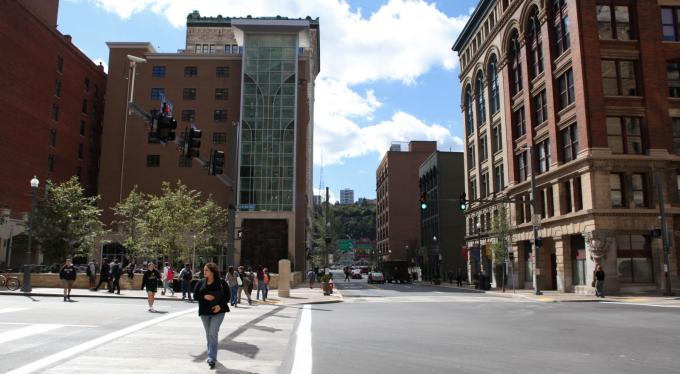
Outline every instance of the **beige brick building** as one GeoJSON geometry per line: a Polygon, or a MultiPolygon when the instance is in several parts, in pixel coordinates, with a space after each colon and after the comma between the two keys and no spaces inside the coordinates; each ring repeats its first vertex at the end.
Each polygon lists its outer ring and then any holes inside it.
{"type": "MultiPolygon", "coordinates": [[[[539,289],[583,293],[594,292],[590,285],[595,264],[601,262],[607,274],[605,292],[653,290],[666,288],[663,242],[649,231],[659,227],[659,189],[664,202],[666,224],[670,233],[668,272],[677,289],[680,264],[675,245],[680,238],[674,229],[675,218],[680,214],[680,68],[680,20],[680,1],[519,0],[481,1],[452,49],[459,54],[461,66],[462,107],[466,136],[466,174],[468,199],[485,199],[470,206],[467,219],[470,277],[492,273],[488,252],[476,249],[490,242],[491,220],[502,196],[510,199],[512,270],[510,277],[521,288],[532,288],[535,268],[539,289]],[[533,245],[530,176],[534,175],[536,184],[534,222],[540,217],[538,236],[544,240],[537,252],[533,245]]],[[[499,284],[498,272],[494,272],[494,283],[499,284]]]]}

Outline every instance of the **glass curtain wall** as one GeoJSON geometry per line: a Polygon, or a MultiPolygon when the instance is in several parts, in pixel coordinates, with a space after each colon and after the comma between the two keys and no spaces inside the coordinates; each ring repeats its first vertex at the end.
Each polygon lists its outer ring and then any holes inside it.
{"type": "Polygon", "coordinates": [[[253,211],[292,211],[293,207],[295,119],[297,34],[245,34],[245,42],[240,157],[240,210],[253,211]]]}

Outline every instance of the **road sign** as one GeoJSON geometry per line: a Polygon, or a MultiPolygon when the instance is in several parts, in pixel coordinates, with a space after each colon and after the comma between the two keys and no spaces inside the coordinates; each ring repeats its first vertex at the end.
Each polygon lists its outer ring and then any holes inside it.
{"type": "Polygon", "coordinates": [[[541,215],[539,214],[534,214],[532,217],[532,226],[536,228],[540,228],[541,222],[541,215]]]}
{"type": "Polygon", "coordinates": [[[353,247],[353,245],[352,240],[348,239],[344,239],[342,240],[338,240],[338,246],[339,250],[343,252],[347,252],[352,251],[353,247]]]}

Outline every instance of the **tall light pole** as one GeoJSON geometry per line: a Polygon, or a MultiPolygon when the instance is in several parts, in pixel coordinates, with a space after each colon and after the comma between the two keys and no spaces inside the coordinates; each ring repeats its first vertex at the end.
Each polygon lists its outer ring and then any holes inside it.
{"type": "Polygon", "coordinates": [[[193,239],[193,244],[192,249],[193,247],[192,264],[192,268],[195,273],[196,269],[195,265],[196,259],[196,235],[192,235],[193,239]]]}
{"type": "MultiPolygon", "coordinates": [[[[480,269],[477,274],[478,284],[479,284],[479,288],[483,289],[484,288],[481,282],[482,280],[480,276],[481,274],[481,270],[482,260],[483,256],[481,246],[481,223],[477,222],[476,226],[477,240],[477,246],[479,253],[479,260],[477,265],[478,265],[475,270],[480,269]]],[[[481,221],[481,217],[480,215],[480,219],[481,221]]]]}
{"type": "Polygon", "coordinates": [[[129,111],[130,103],[133,102],[134,96],[134,83],[136,71],[136,63],[146,63],[146,60],[137,56],[127,55],[129,62],[129,67],[128,84],[126,101],[124,126],[121,165],[120,179],[119,202],[122,202],[123,192],[124,171],[126,144],[126,137],[128,118],[130,113],[129,111]]]}
{"type": "Polygon", "coordinates": [[[536,214],[536,188],[535,173],[533,161],[533,147],[530,145],[520,148],[528,152],[527,162],[530,174],[530,200],[531,216],[533,236],[533,253],[534,257],[533,270],[533,284],[536,295],[543,295],[540,290],[539,279],[540,272],[539,261],[539,249],[540,249],[538,237],[538,231],[540,227],[540,221],[535,220],[536,214]]]}
{"type": "Polygon", "coordinates": [[[31,180],[30,184],[32,192],[32,199],[31,210],[29,215],[28,232],[28,239],[24,269],[22,292],[32,292],[31,281],[31,272],[32,264],[31,266],[32,258],[31,260],[32,234],[32,228],[33,224],[35,207],[36,203],[36,196],[37,190],[39,186],[39,181],[35,175],[31,180]]]}

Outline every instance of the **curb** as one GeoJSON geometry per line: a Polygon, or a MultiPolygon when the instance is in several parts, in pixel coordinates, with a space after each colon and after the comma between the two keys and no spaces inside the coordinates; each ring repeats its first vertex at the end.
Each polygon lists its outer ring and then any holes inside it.
{"type": "MultiPolygon", "coordinates": [[[[108,296],[110,295],[97,296],[96,294],[88,295],[89,294],[81,295],[74,295],[70,295],[75,298],[90,298],[113,299],[147,299],[147,296],[132,296],[122,295],[108,296]]],[[[0,295],[23,296],[29,296],[52,297],[63,297],[63,294],[43,293],[24,293],[20,291],[0,291],[0,295]]],[[[185,301],[187,300],[179,299],[158,297],[154,300],[180,301],[185,301]]]]}

